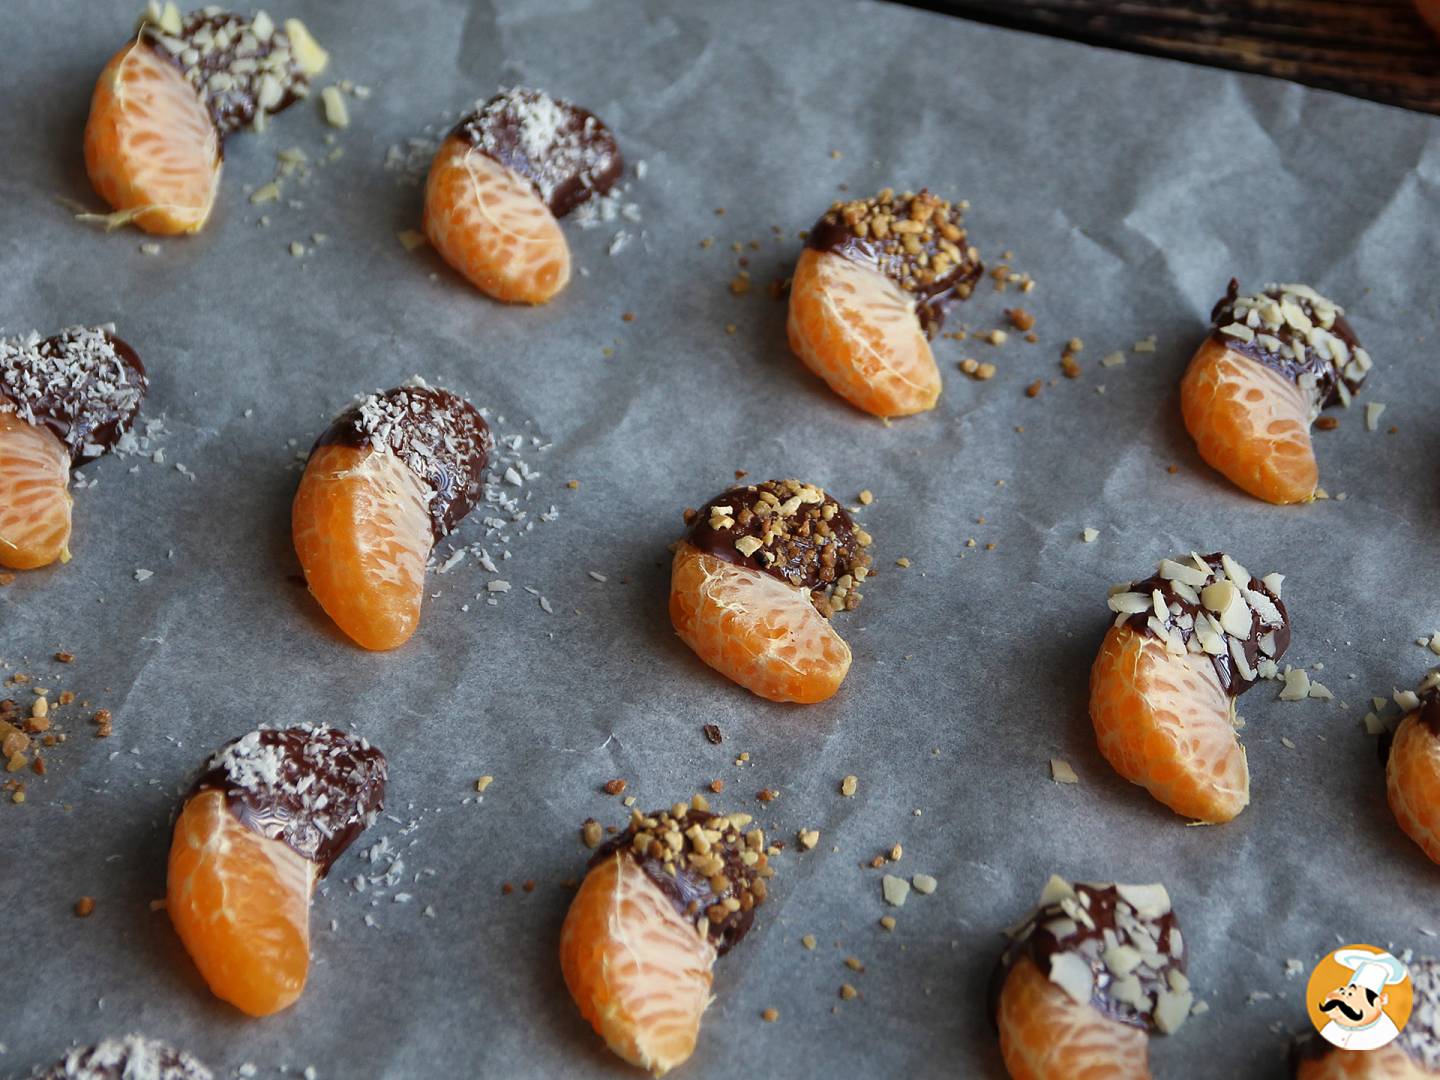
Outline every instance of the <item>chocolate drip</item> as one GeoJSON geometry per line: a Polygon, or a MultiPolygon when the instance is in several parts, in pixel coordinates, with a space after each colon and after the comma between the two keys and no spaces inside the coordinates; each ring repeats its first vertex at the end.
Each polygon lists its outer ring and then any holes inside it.
{"type": "Polygon", "coordinates": [[[142,33],[145,43],[177,66],[200,95],[221,137],[254,125],[259,114],[277,114],[308,94],[309,79],[295,61],[288,34],[272,25],[266,38],[257,37],[254,19],[204,8],[185,16],[179,35],[169,35],[160,27],[147,22],[142,33]]]}
{"type": "Polygon", "coordinates": [[[873,199],[834,204],[810,230],[806,243],[810,249],[836,254],[881,273],[915,297],[916,313],[927,336],[933,338],[942,327],[948,306],[969,297],[984,268],[963,226],[963,207],[941,201],[924,190],[914,195],[907,193],[897,198],[888,190],[873,199]],[[917,226],[917,232],[897,232],[897,224],[902,230],[917,226]]]}
{"type": "Polygon", "coordinates": [[[1249,327],[1247,319],[1237,317],[1236,302],[1245,300],[1240,296],[1238,279],[1231,278],[1225,296],[1217,302],[1211,314],[1213,341],[1273,370],[1304,388],[1312,378],[1314,385],[1308,389],[1318,409],[1328,408],[1358,393],[1368,373],[1370,360],[1340,308],[1328,304],[1320,305],[1305,295],[1287,291],[1287,286],[1270,286],[1260,295],[1278,302],[1283,298],[1294,304],[1314,325],[1343,343],[1346,351],[1344,363],[1338,363],[1333,354],[1326,358],[1309,342],[1307,333],[1286,321],[1277,326],[1266,324],[1263,320],[1250,328],[1256,336],[1248,342],[1221,329],[1240,321],[1249,327]],[[1263,337],[1269,337],[1277,347],[1267,348],[1263,337]]]}
{"type": "Polygon", "coordinates": [[[1177,921],[1166,897],[1163,911],[1142,911],[1125,896],[1134,886],[1078,883],[1068,884],[1073,893],[1038,908],[1011,934],[1012,940],[1003,952],[991,980],[990,1004],[992,1020],[998,1011],[999,996],[1009,972],[1023,958],[1029,957],[1043,975],[1050,977],[1053,963],[1060,954],[1075,954],[1087,964],[1094,982],[1090,1003],[1108,1016],[1123,1023],[1148,1030],[1156,1029],[1156,1008],[1162,994],[1176,993],[1174,982],[1189,988],[1183,979],[1186,963],[1177,921]],[[1137,949],[1144,958],[1130,973],[1137,985],[1128,988],[1113,971],[1105,956],[1116,945],[1137,949]]]}
{"type": "MultiPolygon", "coordinates": [[[[1258,681],[1255,673],[1248,677],[1239,670],[1230,647],[1232,640],[1243,652],[1247,668],[1253,674],[1262,659],[1278,660],[1287,651],[1291,638],[1291,625],[1286,607],[1277,595],[1262,581],[1251,576],[1246,588],[1270,603],[1279,615],[1278,626],[1265,623],[1256,604],[1246,602],[1250,612],[1248,633],[1244,636],[1222,633],[1223,651],[1209,655],[1223,689],[1232,697],[1238,697],[1258,681]],[[1272,650],[1268,653],[1261,649],[1261,640],[1273,633],[1272,650]]],[[[1142,581],[1130,584],[1129,591],[1149,598],[1158,589],[1167,609],[1165,631],[1177,633],[1188,647],[1195,635],[1194,622],[1207,610],[1177,590],[1175,582],[1158,574],[1142,581]],[[1190,626],[1181,625],[1188,618],[1190,626]]],[[[1152,609],[1128,615],[1125,624],[1135,631],[1159,637],[1151,620],[1155,617],[1152,609]]],[[[1215,553],[1200,558],[1210,569],[1216,580],[1227,580],[1224,554],[1215,553]]],[[[1190,568],[1193,562],[1187,558],[1181,564],[1190,568]]]]}
{"type": "Polygon", "coordinates": [[[592,197],[608,193],[623,173],[623,160],[612,132],[589,111],[533,89],[515,88],[498,95],[459,122],[451,133],[531,182],[554,215],[561,218],[592,197]]]}
{"type": "Polygon", "coordinates": [[[744,938],[753,925],[755,908],[769,895],[765,883],[766,862],[764,853],[749,847],[732,818],[690,808],[682,818],[660,810],[646,818],[637,813],[626,830],[599,847],[588,865],[592,868],[614,855],[634,860],[686,921],[703,923],[718,955],[724,955],[744,938]],[[689,856],[694,850],[687,841],[684,851],[670,848],[660,838],[672,825],[683,835],[693,827],[720,833],[720,839],[708,845],[707,854],[717,856],[723,865],[718,874],[702,874],[689,856]],[[726,901],[733,898],[740,906],[720,916],[726,901]],[[651,838],[642,851],[635,838],[641,833],[651,838]],[[718,892],[712,887],[723,876],[726,887],[718,892]],[[752,852],[752,862],[746,862],[746,852],[752,852]]]}
{"type": "Polygon", "coordinates": [[[859,599],[856,587],[868,574],[872,559],[866,550],[871,537],[855,524],[843,507],[817,487],[794,480],[770,480],[760,484],[736,487],[710,500],[692,517],[686,513],[690,528],[686,539],[697,549],[734,564],[759,571],[811,591],[823,613],[840,590],[837,606],[854,607],[859,599]]]}
{"type": "Polygon", "coordinates": [[[149,385],[140,357],[127,343],[105,330],[76,326],[41,341],[36,334],[22,341],[0,341],[0,411],[14,411],[23,421],[51,430],[69,449],[73,465],[94,459],[111,449],[131,427],[149,385]]]}
{"type": "Polygon", "coordinates": [[[393,452],[415,473],[433,494],[428,506],[436,540],[448,535],[481,499],[484,487],[484,472],[494,440],[484,419],[471,403],[446,390],[418,384],[399,387],[365,398],[338,416],[316,441],[314,450],[330,444],[393,452]]]}
{"type": "Polygon", "coordinates": [[[321,877],[382,810],[388,767],[384,754],[367,743],[328,726],[298,726],[285,729],[261,728],[228,745],[209,762],[186,799],[209,789],[224,792],[229,807],[244,827],[269,838],[282,840],[300,855],[318,864],[321,877]]]}

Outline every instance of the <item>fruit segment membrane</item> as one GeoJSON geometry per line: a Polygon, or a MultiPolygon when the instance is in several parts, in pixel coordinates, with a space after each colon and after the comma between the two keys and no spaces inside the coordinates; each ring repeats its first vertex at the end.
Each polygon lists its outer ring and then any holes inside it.
{"type": "Polygon", "coordinates": [[[1314,417],[1313,401],[1292,381],[1249,358],[1208,338],[1194,357],[1181,383],[1182,417],[1203,459],[1247,493],[1276,505],[1309,501],[1318,486],[1318,470],[1309,429],[1314,417]]]}
{"type": "Polygon", "coordinates": [[[114,55],[98,78],[84,135],[84,154],[88,174],[95,189],[115,210],[132,216],[133,222],[144,231],[157,234],[196,233],[204,226],[214,204],[221,173],[220,136],[200,96],[177,67],[145,43],[131,42],[114,55]]]}
{"type": "Polygon", "coordinates": [[[880,417],[907,416],[934,408],[941,390],[939,371],[917,315],[913,298],[883,274],[836,254],[806,248],[799,258],[791,289],[787,329],[792,352],[840,396],[859,409],[880,417]]]}
{"type": "Polygon", "coordinates": [[[1249,778],[1245,752],[1233,727],[1234,701],[1222,688],[1211,659],[1203,653],[1171,654],[1160,639],[1123,626],[1110,628],[1091,672],[1090,713],[1102,755],[1123,777],[1146,788],[1154,797],[1179,814],[1201,821],[1217,823],[1232,820],[1249,802],[1249,778]]]}
{"type": "Polygon", "coordinates": [[[1089,1004],[1077,1002],[1042,973],[1029,957],[1023,958],[1008,972],[1001,993],[996,1016],[1003,1062],[1012,1080],[1149,1080],[1147,1034],[1141,1029],[1111,1019],[1089,1004]]]}
{"type": "Polygon", "coordinates": [[[270,839],[244,827],[227,807],[224,793],[206,789],[188,800],[175,826],[168,868],[167,910],[181,940],[213,993],[251,1016],[267,1016],[288,1007],[301,995],[308,974],[310,897],[318,874],[316,865],[279,840],[270,839]]]}
{"type": "Polygon", "coordinates": [[[11,413],[0,411],[0,568],[33,569],[69,559],[68,542],[71,530],[71,498],[68,491],[71,457],[65,445],[48,429],[27,423],[11,413]]]}
{"type": "Polygon", "coordinates": [[[464,140],[452,135],[443,142],[432,163],[427,181],[424,211],[424,230],[437,252],[482,292],[502,301],[536,304],[547,302],[567,285],[570,277],[570,250],[558,222],[529,182],[464,140]]]}
{"type": "Polygon", "coordinates": [[[334,444],[316,448],[308,463],[292,507],[292,539],[312,594],[341,630],[361,646],[374,650],[393,649],[411,638],[418,624],[423,597],[426,563],[434,540],[423,483],[394,453],[334,444]]]}
{"type": "Polygon", "coordinates": [[[709,1003],[715,947],[678,913],[672,903],[629,856],[617,851],[589,871],[572,903],[561,931],[560,956],[564,981],[584,1017],[620,1058],[660,1076],[689,1058],[695,1048],[703,1012],[709,1003]]]}
{"type": "Polygon", "coordinates": [[[781,702],[814,703],[828,699],[838,690],[851,664],[850,648],[814,606],[807,591],[781,581],[769,574],[734,565],[682,542],[675,547],[669,611],[678,635],[706,664],[765,699],[781,702]]]}

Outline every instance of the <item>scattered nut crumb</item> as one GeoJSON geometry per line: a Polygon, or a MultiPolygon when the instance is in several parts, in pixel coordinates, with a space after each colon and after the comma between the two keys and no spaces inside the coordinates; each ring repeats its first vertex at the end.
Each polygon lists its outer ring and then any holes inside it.
{"type": "Polygon", "coordinates": [[[1068,784],[1077,784],[1080,779],[1068,762],[1053,757],[1050,761],[1051,778],[1057,783],[1068,784]]]}
{"type": "Polygon", "coordinates": [[[620,795],[626,790],[627,782],[622,778],[616,778],[606,782],[603,787],[604,792],[609,795],[620,795]]]}
{"type": "Polygon", "coordinates": [[[840,786],[840,793],[845,797],[854,797],[858,788],[858,778],[854,775],[848,775],[842,779],[840,786]]]}
{"type": "Polygon", "coordinates": [[[484,793],[494,781],[493,775],[484,775],[477,779],[475,787],[477,792],[484,793]]]}
{"type": "Polygon", "coordinates": [[[83,896],[75,902],[73,910],[76,916],[82,918],[87,918],[92,914],[96,906],[95,901],[92,897],[87,896],[83,896]]]}
{"type": "Polygon", "coordinates": [[[773,1023],[779,1019],[779,1011],[772,1007],[764,1010],[761,1014],[762,1020],[767,1023],[773,1023]]]}

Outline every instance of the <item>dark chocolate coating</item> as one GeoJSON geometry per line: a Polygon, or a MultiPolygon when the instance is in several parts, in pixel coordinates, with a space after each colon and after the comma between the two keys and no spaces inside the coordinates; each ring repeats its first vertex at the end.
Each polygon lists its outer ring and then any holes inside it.
{"type": "Polygon", "coordinates": [[[1153,1005],[1158,992],[1168,989],[1167,975],[1170,970],[1186,971],[1185,955],[1173,956],[1169,953],[1170,930],[1179,927],[1173,910],[1148,921],[1158,932],[1158,953],[1163,961],[1155,971],[1141,965],[1134,973],[1152,1004],[1152,1011],[1140,1011],[1132,1003],[1120,1001],[1111,996],[1114,978],[1100,956],[1105,948],[1105,931],[1119,932],[1124,942],[1124,934],[1117,924],[1117,903],[1122,902],[1116,886],[1073,882],[1077,896],[1088,895],[1090,902],[1085,908],[1094,924],[1093,929],[1076,920],[1076,930],[1061,940],[1044,927],[1045,922],[1067,917],[1058,903],[1039,909],[1029,919],[1035,928],[1022,940],[1014,940],[1005,949],[991,978],[990,991],[991,1018],[997,1015],[1000,991],[1010,971],[1022,957],[1029,957],[1043,975],[1049,976],[1052,959],[1061,952],[1076,952],[1084,945],[1095,955],[1088,959],[1096,985],[1090,1003],[1112,1019],[1149,1031],[1155,1027],[1153,1005]]]}
{"type": "Polygon", "coordinates": [[[74,465],[92,460],[112,448],[132,424],[148,387],[148,378],[139,356],[126,342],[100,329],[72,327],[40,342],[7,342],[0,350],[0,397],[13,402],[21,419],[48,428],[67,446],[74,465]]]}
{"type": "MultiPolygon", "coordinates": [[[[266,41],[255,40],[253,50],[240,55],[242,35],[253,27],[253,19],[226,12],[210,14],[198,9],[184,17],[180,34],[172,38],[155,25],[147,23],[143,35],[146,44],[178,67],[201,95],[221,138],[253,124],[259,107],[260,84],[264,71],[236,72],[235,62],[249,59],[262,60],[280,47],[289,47],[289,38],[278,25],[266,41]],[[215,47],[207,51],[197,45],[196,37],[207,31],[212,35],[227,30],[231,39],[225,48],[215,47]],[[171,52],[164,39],[178,41],[183,47],[194,47],[199,54],[193,63],[186,63],[182,53],[171,52]],[[224,90],[215,90],[210,79],[217,73],[229,76],[233,83],[224,90]]],[[[292,58],[276,76],[282,92],[279,100],[263,110],[268,114],[276,114],[303,97],[309,80],[292,58]]]]}
{"type": "MultiPolygon", "coordinates": [[[[1252,576],[1248,587],[1270,600],[1281,614],[1282,622],[1279,628],[1262,628],[1258,613],[1251,608],[1251,631],[1242,644],[1247,665],[1254,671],[1261,657],[1276,660],[1284,655],[1291,640],[1291,624],[1285,604],[1262,582],[1252,576]],[[1275,651],[1272,657],[1263,657],[1258,640],[1272,629],[1275,636],[1275,651]]],[[[1256,679],[1246,679],[1235,670],[1234,661],[1228,650],[1223,654],[1210,656],[1223,689],[1232,697],[1237,697],[1255,684],[1256,679]]],[[[1204,609],[1180,596],[1173,587],[1173,583],[1157,575],[1131,585],[1131,590],[1149,596],[1154,589],[1159,589],[1168,606],[1177,604],[1193,617],[1204,609]]],[[[1130,616],[1126,623],[1134,630],[1141,633],[1153,633],[1148,623],[1151,614],[1149,610],[1130,616]]],[[[1223,578],[1220,552],[1200,557],[1223,578]]],[[[1188,643],[1193,631],[1182,630],[1174,627],[1188,643]]],[[[1174,625],[1172,616],[1166,625],[1174,625]]]]}
{"type": "MultiPolygon", "coordinates": [[[[1317,378],[1316,395],[1321,408],[1327,408],[1341,402],[1338,384],[1342,379],[1352,395],[1359,391],[1366,377],[1351,378],[1338,369],[1334,362],[1322,358],[1313,349],[1305,347],[1302,360],[1265,349],[1257,340],[1246,342],[1221,332],[1220,328],[1234,322],[1233,305],[1239,294],[1239,280],[1231,278],[1225,295],[1217,302],[1211,313],[1212,328],[1210,337],[1215,342],[1275,371],[1291,381],[1297,382],[1302,375],[1311,374],[1317,378]]],[[[1345,317],[1337,314],[1328,332],[1343,341],[1352,353],[1362,346],[1345,317]]],[[[1269,334],[1293,348],[1306,345],[1303,336],[1287,324],[1277,329],[1260,328],[1255,332],[1269,334]]],[[[1265,290],[1264,295],[1278,299],[1281,290],[1272,288],[1265,290]]],[[[1308,303],[1302,303],[1302,309],[1313,318],[1314,313],[1308,303]]]]}
{"type": "Polygon", "coordinates": [[[491,98],[481,109],[463,118],[451,133],[531,182],[556,218],[565,216],[585,201],[609,191],[619,179],[625,165],[613,134],[592,112],[533,90],[516,88],[491,98]]]}
{"type": "MultiPolygon", "coordinates": [[[[970,257],[968,243],[958,210],[952,210],[950,223],[961,229],[963,235],[956,243],[965,256],[931,281],[922,281],[917,276],[917,254],[906,251],[899,237],[892,235],[882,240],[857,236],[832,206],[807,233],[806,245],[814,250],[836,254],[881,273],[915,297],[916,313],[927,336],[933,339],[942,328],[948,307],[961,299],[966,299],[983,272],[982,261],[970,257]]],[[[921,243],[921,253],[931,259],[941,251],[937,238],[921,243]]]]}
{"type": "MultiPolygon", "coordinates": [[[[725,864],[724,873],[732,886],[719,895],[712,890],[708,879],[681,861],[675,863],[676,872],[673,876],[666,871],[664,860],[648,854],[642,855],[634,849],[633,841],[638,829],[633,820],[628,828],[598,848],[587,865],[592,868],[614,855],[633,859],[668,899],[678,913],[692,923],[705,916],[705,912],[711,905],[738,894],[736,882],[751,890],[756,888],[757,875],[754,869],[745,865],[741,857],[742,844],[722,843],[716,846],[725,864]]],[[[733,912],[720,923],[708,921],[709,936],[719,955],[724,955],[744,938],[754,923],[754,906],[733,912]]],[[[690,809],[683,823],[683,829],[696,824],[707,828],[712,821],[724,822],[725,816],[690,809]]]]}
{"type": "Polygon", "coordinates": [[[484,419],[471,403],[444,389],[421,386],[401,386],[367,398],[341,413],[318,439],[311,451],[330,444],[377,449],[387,446],[435,493],[428,505],[435,539],[447,536],[474,507],[483,496],[484,472],[494,440],[484,419]]]}
{"type": "Polygon", "coordinates": [[[224,792],[229,807],[244,827],[269,838],[282,840],[299,854],[317,864],[322,877],[382,809],[389,764],[382,753],[364,742],[334,728],[297,726],[285,729],[262,728],[232,743],[213,757],[186,799],[209,789],[224,792]]]}
{"type": "Polygon", "coordinates": [[[802,503],[795,512],[782,520],[780,513],[756,514],[755,506],[765,500],[764,492],[774,495],[782,504],[794,495],[786,481],[773,481],[733,488],[706,503],[692,521],[687,538],[695,548],[733,564],[764,572],[788,583],[812,590],[829,585],[845,574],[852,574],[857,566],[869,567],[870,559],[859,542],[855,526],[847,511],[826,493],[821,502],[802,503]],[[763,541],[769,528],[781,523],[787,532],[747,557],[734,544],[743,537],[751,536],[763,541]],[[711,527],[711,507],[730,506],[735,524],[719,529],[711,527]],[[823,515],[827,508],[833,508],[827,521],[823,515]]]}
{"type": "Polygon", "coordinates": [[[73,1049],[51,1067],[37,1074],[38,1080],[212,1080],[213,1073],[195,1058],[160,1041],[130,1034],[122,1039],[108,1039],[95,1046],[73,1049]]]}

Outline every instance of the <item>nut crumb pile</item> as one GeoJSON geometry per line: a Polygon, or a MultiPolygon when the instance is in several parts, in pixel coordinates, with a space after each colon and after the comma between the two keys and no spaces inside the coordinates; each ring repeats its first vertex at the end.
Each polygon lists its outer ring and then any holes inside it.
{"type": "Polygon", "coordinates": [[[1237,280],[1231,279],[1226,295],[1212,311],[1213,336],[1224,345],[1292,379],[1310,397],[1312,422],[1323,408],[1336,404],[1349,405],[1372,367],[1372,360],[1343,316],[1345,310],[1304,284],[1270,284],[1259,294],[1240,294],[1237,280]]]}
{"type": "Polygon", "coordinates": [[[1186,977],[1184,943],[1166,888],[1160,884],[1144,885],[1072,883],[1052,874],[1033,913],[1008,933],[1011,940],[1002,961],[1007,970],[1026,956],[1076,1003],[1093,1005],[1123,1023],[1168,1034],[1181,1028],[1196,1001],[1186,977]]]}
{"type": "Polygon", "coordinates": [[[948,202],[927,191],[898,193],[888,187],[871,198],[835,202],[811,230],[806,241],[811,248],[833,252],[877,270],[917,297],[917,313],[928,335],[933,337],[943,323],[945,305],[952,300],[969,298],[983,270],[978,249],[970,243],[962,218],[969,202],[948,202]]]}
{"type": "Polygon", "coordinates": [[[700,550],[739,565],[766,572],[790,584],[808,589],[819,613],[829,617],[837,611],[855,609],[862,599],[859,589],[871,572],[870,535],[853,522],[846,510],[820,488],[790,478],[737,487],[712,500],[698,511],[685,511],[689,542],[700,550]]]}
{"type": "Polygon", "coordinates": [[[755,908],[767,900],[767,880],[772,877],[763,830],[751,826],[752,816],[741,813],[726,815],[711,813],[704,798],[697,795],[689,802],[647,815],[635,809],[626,830],[599,849],[591,862],[592,866],[618,851],[635,859],[683,917],[693,921],[699,934],[708,938],[722,956],[747,934],[753,922],[755,908]]]}
{"type": "Polygon", "coordinates": [[[1108,605],[1116,615],[1115,623],[1159,638],[1172,655],[1203,654],[1211,658],[1223,688],[1232,697],[1238,696],[1260,679],[1277,677],[1276,661],[1285,653],[1290,641],[1290,619],[1280,596],[1284,576],[1272,573],[1260,581],[1228,555],[1218,553],[1203,557],[1193,554],[1182,559],[1161,561],[1158,573],[1145,581],[1120,584],[1111,589],[1108,605]]]}

